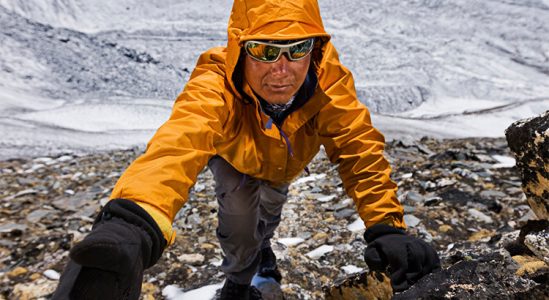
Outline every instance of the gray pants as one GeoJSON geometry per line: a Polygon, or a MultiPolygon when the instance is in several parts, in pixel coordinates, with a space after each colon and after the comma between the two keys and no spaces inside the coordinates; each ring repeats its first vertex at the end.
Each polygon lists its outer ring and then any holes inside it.
{"type": "Polygon", "coordinates": [[[260,259],[260,250],[270,246],[270,240],[280,222],[282,208],[287,199],[288,185],[274,187],[265,182],[240,173],[221,157],[215,156],[209,160],[208,165],[214,176],[216,184],[215,190],[219,206],[217,236],[225,256],[221,268],[228,279],[239,284],[249,284],[253,276],[258,270],[260,259]]]}

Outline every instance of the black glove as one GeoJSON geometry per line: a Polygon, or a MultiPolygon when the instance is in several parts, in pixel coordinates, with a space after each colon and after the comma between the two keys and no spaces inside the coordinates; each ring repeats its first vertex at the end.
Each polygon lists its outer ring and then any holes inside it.
{"type": "Polygon", "coordinates": [[[96,219],[91,232],[84,240],[72,248],[70,252],[70,261],[65,269],[52,299],[99,299],[103,300],[138,299],[140,295],[144,269],[154,265],[160,257],[166,245],[166,241],[156,223],[148,213],[132,201],[121,199],[117,199],[109,202],[96,219]]]}
{"type": "Polygon", "coordinates": [[[368,244],[364,252],[364,257],[365,261],[371,270],[388,271],[391,279],[391,283],[394,291],[399,292],[405,290],[425,275],[435,270],[440,269],[440,261],[437,253],[431,246],[422,240],[406,234],[404,230],[383,224],[377,224],[367,229],[363,235],[368,244]]]}

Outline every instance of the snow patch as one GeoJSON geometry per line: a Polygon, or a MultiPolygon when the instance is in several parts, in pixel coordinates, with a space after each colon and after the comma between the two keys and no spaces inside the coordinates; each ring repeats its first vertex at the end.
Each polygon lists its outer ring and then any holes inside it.
{"type": "Polygon", "coordinates": [[[189,300],[202,299],[206,300],[214,298],[217,291],[223,286],[224,282],[220,283],[206,286],[196,289],[184,292],[176,285],[168,285],[162,290],[162,294],[166,299],[171,300],[189,300]]]}
{"type": "Polygon", "coordinates": [[[276,241],[278,242],[285,245],[285,246],[290,247],[295,246],[305,241],[304,240],[303,238],[299,238],[295,237],[293,238],[280,238],[276,241]]]}
{"type": "Polygon", "coordinates": [[[112,104],[93,104],[71,105],[49,110],[20,114],[14,117],[20,120],[32,121],[57,127],[88,132],[106,132],[120,130],[153,130],[158,128],[169,116],[171,109],[161,106],[141,105],[137,104],[132,106],[112,104]]]}
{"type": "Polygon", "coordinates": [[[342,269],[346,274],[353,274],[358,273],[363,271],[365,269],[356,266],[354,265],[345,265],[347,266],[343,266],[342,269]]]}
{"type": "Polygon", "coordinates": [[[492,165],[492,168],[511,168],[515,166],[516,165],[516,161],[514,158],[506,156],[498,155],[492,155],[493,158],[499,162],[499,163],[492,165]]]}
{"type": "Polygon", "coordinates": [[[307,256],[312,259],[318,259],[324,255],[334,250],[334,246],[327,245],[323,245],[307,253],[306,256],[307,256]]]}

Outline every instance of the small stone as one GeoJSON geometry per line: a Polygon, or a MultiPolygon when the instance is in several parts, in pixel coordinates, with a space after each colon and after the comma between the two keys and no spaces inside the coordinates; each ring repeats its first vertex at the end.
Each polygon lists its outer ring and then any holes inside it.
{"type": "Polygon", "coordinates": [[[470,235],[470,236],[468,239],[468,241],[480,241],[485,242],[489,241],[491,237],[495,235],[495,232],[490,230],[485,229],[481,229],[481,230],[470,235]]]}
{"type": "Polygon", "coordinates": [[[199,254],[183,254],[177,257],[177,259],[182,263],[194,265],[200,265],[204,262],[205,258],[203,255],[199,254]]]}
{"type": "Polygon", "coordinates": [[[204,243],[200,245],[200,248],[205,249],[213,249],[217,248],[216,246],[210,243],[204,243]]]}
{"type": "Polygon", "coordinates": [[[327,234],[323,232],[320,232],[316,234],[313,237],[313,239],[317,241],[321,241],[326,239],[328,238],[328,234],[327,234]]]}
{"type": "Polygon", "coordinates": [[[335,195],[324,195],[319,197],[315,200],[322,202],[328,202],[333,200],[337,198],[337,196],[335,195]]]}
{"type": "Polygon", "coordinates": [[[481,212],[473,208],[469,208],[468,211],[469,215],[474,218],[485,223],[493,223],[493,222],[492,218],[481,212]]]}
{"type": "Polygon", "coordinates": [[[277,241],[282,244],[288,247],[295,246],[305,241],[301,238],[279,238],[277,241]]]}
{"type": "Polygon", "coordinates": [[[361,218],[357,218],[356,220],[347,226],[347,229],[352,232],[358,232],[366,229],[366,228],[362,219],[361,218]]]}
{"type": "Polygon", "coordinates": [[[453,185],[457,182],[455,180],[446,178],[441,178],[443,179],[438,180],[436,184],[437,187],[444,187],[453,185]]]}
{"type": "Polygon", "coordinates": [[[421,220],[413,215],[409,214],[405,215],[404,216],[404,220],[407,226],[412,227],[416,227],[421,221],[421,220]]]}
{"type": "Polygon", "coordinates": [[[333,217],[329,217],[325,219],[324,218],[324,222],[329,223],[331,223],[335,221],[336,219],[333,217]]]}
{"type": "Polygon", "coordinates": [[[27,215],[26,220],[31,223],[35,223],[40,221],[40,220],[52,212],[49,210],[44,210],[40,209],[35,211],[34,211],[27,215]]]}
{"type": "Polygon", "coordinates": [[[0,225],[0,233],[5,233],[20,234],[26,231],[27,227],[26,225],[13,223],[5,223],[7,224],[0,225]]]}
{"type": "Polygon", "coordinates": [[[8,277],[14,279],[12,278],[16,278],[25,275],[28,271],[26,268],[22,267],[17,267],[15,268],[9,272],[7,274],[8,277]]]}
{"type": "Polygon", "coordinates": [[[351,209],[348,208],[337,211],[334,213],[334,217],[338,219],[344,219],[348,218],[352,216],[356,213],[356,211],[355,209],[351,209]]]}
{"type": "Polygon", "coordinates": [[[424,202],[426,198],[420,194],[414,191],[409,191],[406,195],[406,200],[408,200],[412,202],[419,203],[420,203],[424,202]]]}
{"type": "Polygon", "coordinates": [[[499,191],[491,190],[483,190],[480,194],[481,197],[486,198],[502,198],[507,197],[507,194],[504,193],[499,191]]]}
{"type": "Polygon", "coordinates": [[[60,275],[57,271],[49,269],[43,272],[44,276],[45,276],[50,279],[54,280],[58,280],[60,279],[60,275]]]}
{"type": "Polygon", "coordinates": [[[444,224],[444,225],[439,226],[439,229],[438,230],[443,233],[444,233],[448,232],[452,230],[452,226],[444,224]]]}

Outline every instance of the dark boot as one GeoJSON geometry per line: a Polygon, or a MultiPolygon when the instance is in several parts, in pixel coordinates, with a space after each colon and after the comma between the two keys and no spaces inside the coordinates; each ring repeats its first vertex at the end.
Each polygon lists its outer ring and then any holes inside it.
{"type": "Polygon", "coordinates": [[[284,296],[280,284],[282,277],[277,267],[276,261],[276,257],[270,247],[262,250],[260,254],[261,256],[261,260],[259,270],[252,280],[252,286],[256,287],[261,293],[264,300],[283,300],[284,296]]]}
{"type": "Polygon", "coordinates": [[[280,284],[282,278],[281,274],[277,268],[276,257],[270,246],[269,247],[261,250],[261,259],[258,274],[263,277],[270,277],[280,284]]]}
{"type": "Polygon", "coordinates": [[[220,293],[219,300],[261,300],[263,299],[260,292],[254,287],[249,285],[243,285],[235,283],[228,279],[227,279],[220,293]]]}

